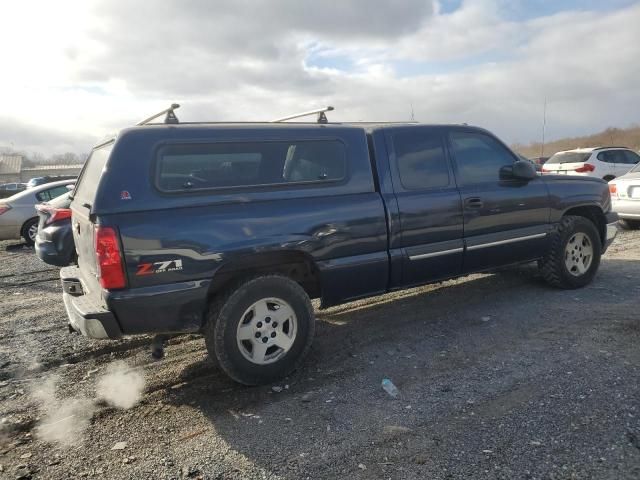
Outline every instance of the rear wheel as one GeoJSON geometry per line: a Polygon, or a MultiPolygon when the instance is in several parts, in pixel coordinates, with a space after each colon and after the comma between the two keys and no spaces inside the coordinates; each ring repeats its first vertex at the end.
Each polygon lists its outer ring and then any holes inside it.
{"type": "Polygon", "coordinates": [[[565,216],[552,234],[551,245],[548,253],[540,263],[540,270],[546,281],[553,286],[566,289],[580,288],[591,282],[597,271],[600,262],[601,250],[601,244],[598,232],[594,224],[586,218],[578,216],[565,216]]]}
{"type": "Polygon", "coordinates": [[[621,219],[619,221],[620,226],[625,229],[630,230],[640,229],[640,221],[635,220],[621,219]]]}
{"type": "Polygon", "coordinates": [[[27,221],[23,226],[21,231],[21,235],[25,241],[26,244],[30,246],[34,245],[38,230],[38,226],[39,220],[38,218],[32,218],[27,221]]]}
{"type": "Polygon", "coordinates": [[[205,340],[209,354],[217,359],[220,366],[235,381],[247,385],[267,384],[284,378],[301,365],[310,348],[314,334],[315,323],[312,306],[309,297],[299,284],[289,278],[278,275],[265,275],[244,281],[220,295],[211,305],[207,323],[205,327],[205,340]]]}

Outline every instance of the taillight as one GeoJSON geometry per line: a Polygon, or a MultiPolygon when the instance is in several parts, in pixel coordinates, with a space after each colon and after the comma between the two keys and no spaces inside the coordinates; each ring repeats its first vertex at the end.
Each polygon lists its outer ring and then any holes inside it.
{"type": "Polygon", "coordinates": [[[0,215],[4,214],[5,213],[11,209],[12,208],[8,205],[6,205],[2,204],[1,206],[0,204],[0,215]]]}
{"type": "Polygon", "coordinates": [[[580,173],[591,172],[595,170],[595,166],[591,164],[587,163],[584,164],[584,165],[575,169],[574,171],[580,173]]]}
{"type": "Polygon", "coordinates": [[[120,289],[126,287],[126,281],[118,237],[116,230],[111,227],[97,225],[95,229],[95,247],[100,285],[106,289],[120,289]]]}
{"type": "Polygon", "coordinates": [[[611,196],[618,196],[617,191],[617,186],[616,184],[612,184],[610,182],[609,186],[609,189],[611,196]]]}
{"type": "Polygon", "coordinates": [[[50,224],[59,221],[71,218],[71,210],[63,208],[56,208],[51,211],[51,216],[47,219],[46,224],[50,224]]]}

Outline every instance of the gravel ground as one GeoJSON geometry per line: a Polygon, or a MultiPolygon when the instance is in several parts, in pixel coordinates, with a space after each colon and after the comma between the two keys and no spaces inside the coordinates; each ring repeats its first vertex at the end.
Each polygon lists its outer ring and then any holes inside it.
{"type": "Polygon", "coordinates": [[[112,342],[91,341],[68,333],[56,269],[40,262],[29,249],[13,242],[0,242],[0,478],[64,479],[86,477],[117,479],[205,478],[258,479],[285,478],[432,478],[592,478],[603,479],[640,478],[640,324],[637,316],[640,272],[640,232],[622,232],[603,260],[600,272],[592,285],[576,292],[549,289],[528,266],[492,275],[477,275],[319,311],[317,337],[305,366],[281,384],[256,388],[241,387],[226,378],[207,357],[202,338],[187,335],[171,340],[164,360],[153,363],[148,352],[148,337],[112,342]],[[146,385],[138,405],[125,410],[94,402],[87,425],[73,421],[83,438],[66,446],[43,440],[37,426],[47,420],[33,393],[53,378],[57,380],[56,412],[79,405],[80,398],[96,399],[96,383],[117,359],[144,375],[146,385]],[[389,397],[380,386],[382,378],[390,378],[401,392],[398,398],[389,397]],[[117,442],[127,442],[122,450],[112,450],[117,442]]]}

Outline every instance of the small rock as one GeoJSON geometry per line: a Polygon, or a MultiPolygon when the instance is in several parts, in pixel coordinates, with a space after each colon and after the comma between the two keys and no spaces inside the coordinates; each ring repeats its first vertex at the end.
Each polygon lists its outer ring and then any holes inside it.
{"type": "Polygon", "coordinates": [[[307,403],[311,402],[312,396],[310,393],[305,393],[301,398],[301,402],[306,403],[307,403]]]}
{"type": "Polygon", "coordinates": [[[539,441],[532,441],[531,440],[530,445],[535,446],[540,446],[543,444],[539,441]]]}
{"type": "Polygon", "coordinates": [[[361,463],[359,465],[358,463],[358,468],[362,470],[366,470],[367,469],[366,465],[365,465],[361,463]]]}
{"type": "Polygon", "coordinates": [[[486,322],[490,321],[491,319],[491,317],[489,316],[483,316],[482,318],[481,316],[481,321],[486,322]]]}
{"type": "Polygon", "coordinates": [[[272,391],[276,393],[279,393],[283,391],[283,388],[280,386],[272,386],[272,391]]]}
{"type": "Polygon", "coordinates": [[[31,452],[27,452],[29,453],[26,453],[20,456],[20,459],[28,459],[32,457],[32,453],[31,452]]]}
{"type": "Polygon", "coordinates": [[[423,465],[427,463],[428,459],[425,454],[418,454],[413,458],[413,462],[420,465],[423,465]]]}
{"type": "Polygon", "coordinates": [[[487,454],[492,454],[493,452],[493,450],[486,449],[481,451],[484,453],[487,454]]]}
{"type": "Polygon", "coordinates": [[[112,448],[111,450],[124,450],[127,446],[127,442],[125,441],[120,441],[122,442],[117,442],[112,448]]]}
{"type": "Polygon", "coordinates": [[[386,435],[391,435],[404,434],[408,433],[412,431],[411,429],[403,426],[391,425],[386,425],[383,429],[383,433],[386,435]]]}

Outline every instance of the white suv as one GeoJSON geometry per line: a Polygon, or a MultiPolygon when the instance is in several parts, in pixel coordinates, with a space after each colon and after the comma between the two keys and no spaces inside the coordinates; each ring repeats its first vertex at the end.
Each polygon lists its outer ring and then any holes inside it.
{"type": "Polygon", "coordinates": [[[623,147],[599,147],[595,148],[582,148],[555,153],[543,166],[542,172],[548,174],[566,174],[598,177],[608,181],[625,174],[635,165],[640,162],[640,155],[630,149],[623,147]]]}

